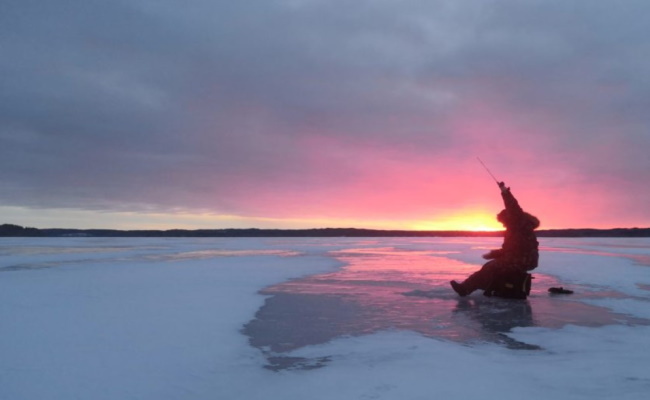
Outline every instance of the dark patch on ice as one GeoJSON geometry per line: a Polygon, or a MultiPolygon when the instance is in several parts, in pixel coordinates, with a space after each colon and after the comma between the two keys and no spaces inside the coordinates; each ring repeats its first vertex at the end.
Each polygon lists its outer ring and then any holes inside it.
{"type": "Polygon", "coordinates": [[[268,362],[265,368],[277,371],[283,369],[312,369],[322,367],[329,359],[328,357],[313,359],[285,356],[280,354],[310,345],[325,343],[334,338],[348,334],[361,317],[363,309],[351,301],[346,301],[345,297],[322,295],[307,295],[287,293],[277,293],[266,300],[264,305],[256,314],[255,318],[243,327],[242,332],[248,336],[250,344],[262,350],[268,362]]]}
{"type": "Polygon", "coordinates": [[[305,346],[329,342],[333,338],[347,334],[358,325],[363,313],[362,307],[352,301],[348,301],[343,297],[327,295],[308,295],[288,293],[277,293],[267,299],[264,305],[256,314],[255,319],[244,326],[243,333],[248,336],[252,346],[269,350],[273,353],[288,352],[305,346]]]}
{"type": "Polygon", "coordinates": [[[520,350],[537,350],[542,349],[538,346],[529,344],[515,340],[505,334],[509,332],[516,327],[524,327],[535,326],[532,308],[530,304],[527,300],[502,299],[490,298],[483,299],[477,298],[460,298],[457,304],[453,311],[459,318],[468,318],[473,324],[477,324],[476,329],[481,333],[477,339],[501,344],[511,349],[520,350]]]}
{"type": "Polygon", "coordinates": [[[311,365],[323,366],[328,359],[310,360],[291,356],[287,353],[305,346],[323,344],[340,337],[364,335],[385,330],[408,330],[417,332],[425,336],[469,344],[480,342],[495,343],[514,350],[540,350],[539,346],[515,340],[507,334],[517,327],[537,327],[560,328],[568,324],[594,327],[615,324],[648,324],[650,321],[612,312],[607,308],[590,305],[580,301],[597,297],[628,297],[622,293],[600,292],[588,287],[580,287],[573,296],[552,296],[547,291],[549,287],[562,285],[550,276],[536,274],[531,294],[527,300],[511,300],[484,296],[479,292],[463,298],[457,296],[447,283],[452,279],[460,279],[476,269],[475,265],[464,264],[432,253],[387,249],[344,250],[333,254],[346,265],[340,271],[303,278],[267,288],[262,293],[269,296],[252,321],[245,325],[242,331],[249,337],[251,345],[261,349],[267,358],[270,369],[309,369],[311,365]]]}
{"type": "Polygon", "coordinates": [[[638,287],[643,290],[650,291],[650,285],[646,284],[637,284],[638,287]]]}
{"type": "Polygon", "coordinates": [[[0,267],[0,272],[22,271],[27,270],[38,270],[57,267],[63,264],[61,263],[43,263],[39,264],[23,264],[13,265],[2,267],[0,267]]]}
{"type": "Polygon", "coordinates": [[[311,370],[324,367],[331,358],[329,357],[322,357],[311,359],[301,357],[279,356],[267,356],[268,364],[263,367],[272,371],[291,370],[311,370]]]}

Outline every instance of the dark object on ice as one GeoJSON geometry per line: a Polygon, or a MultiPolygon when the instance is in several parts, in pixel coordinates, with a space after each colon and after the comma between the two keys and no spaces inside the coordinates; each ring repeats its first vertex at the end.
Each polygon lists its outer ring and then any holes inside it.
{"type": "Polygon", "coordinates": [[[492,250],[483,256],[488,262],[483,265],[481,269],[471,275],[461,283],[451,282],[452,288],[461,296],[466,296],[479,289],[484,290],[486,295],[513,298],[525,299],[530,291],[530,277],[528,272],[537,267],[539,258],[538,243],[535,232],[540,223],[537,218],[523,210],[509,188],[502,182],[497,181],[505,207],[497,216],[498,221],[502,223],[506,229],[503,243],[501,248],[492,250]]]}
{"type": "Polygon", "coordinates": [[[548,289],[548,293],[549,292],[553,294],[571,294],[575,293],[571,290],[565,289],[562,287],[552,287],[548,289]]]}
{"type": "Polygon", "coordinates": [[[498,297],[516,299],[526,299],[529,294],[531,289],[532,275],[528,273],[517,271],[497,274],[491,285],[484,291],[484,295],[489,297],[493,296],[498,297]]]}
{"type": "Polygon", "coordinates": [[[332,359],[328,356],[311,359],[301,357],[279,356],[269,356],[267,359],[269,363],[263,367],[276,372],[284,370],[311,370],[324,367],[332,359]]]}

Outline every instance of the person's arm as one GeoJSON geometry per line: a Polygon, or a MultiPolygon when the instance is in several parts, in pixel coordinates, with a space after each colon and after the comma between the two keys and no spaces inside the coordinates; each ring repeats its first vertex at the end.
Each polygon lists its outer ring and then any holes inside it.
{"type": "Polygon", "coordinates": [[[503,255],[503,249],[494,249],[487,253],[482,256],[485,259],[489,260],[499,258],[503,255]]]}
{"type": "Polygon", "coordinates": [[[506,210],[514,215],[523,213],[523,210],[516,199],[512,194],[509,187],[507,187],[503,181],[498,183],[506,210]]]}

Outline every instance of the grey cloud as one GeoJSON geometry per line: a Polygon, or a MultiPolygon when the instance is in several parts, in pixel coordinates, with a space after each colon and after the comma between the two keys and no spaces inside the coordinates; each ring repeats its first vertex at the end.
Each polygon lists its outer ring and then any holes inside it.
{"type": "MultiPolygon", "coordinates": [[[[616,127],[624,126],[621,152],[649,145],[643,124],[647,123],[648,85],[645,75],[650,58],[644,16],[650,7],[641,1],[608,2],[550,1],[436,1],[362,2],[313,1],[183,2],[169,1],[5,1],[0,16],[0,139],[2,143],[0,182],[11,189],[0,195],[4,204],[115,207],[121,203],[208,207],[235,212],[240,197],[271,182],[281,191],[332,185],[331,178],[314,166],[301,138],[323,134],[348,147],[345,152],[371,152],[373,147],[396,148],[404,154],[425,152],[440,153],[459,144],[448,129],[449,118],[462,112],[470,101],[496,101],[532,125],[553,117],[563,129],[552,142],[556,151],[585,141],[598,127],[605,138],[616,127]]],[[[349,184],[365,167],[333,154],[318,154],[349,184]]],[[[637,159],[630,169],[649,166],[637,159]]]]}

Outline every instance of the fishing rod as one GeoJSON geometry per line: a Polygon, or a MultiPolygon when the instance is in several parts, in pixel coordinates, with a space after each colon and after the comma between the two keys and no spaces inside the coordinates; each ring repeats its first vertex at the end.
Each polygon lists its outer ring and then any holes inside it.
{"type": "Polygon", "coordinates": [[[496,179],[495,177],[488,168],[482,161],[478,156],[477,159],[485,169],[487,172],[494,180],[499,186],[501,186],[501,182],[496,179]]]}

